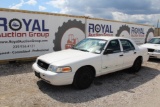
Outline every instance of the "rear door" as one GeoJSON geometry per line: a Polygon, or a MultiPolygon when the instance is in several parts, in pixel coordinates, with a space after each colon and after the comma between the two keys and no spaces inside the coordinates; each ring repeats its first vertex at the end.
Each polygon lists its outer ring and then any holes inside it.
{"type": "Polygon", "coordinates": [[[137,56],[137,54],[136,50],[134,46],[129,40],[125,39],[120,39],[120,41],[122,45],[124,58],[124,67],[128,67],[133,65],[133,63],[135,60],[137,56]]]}

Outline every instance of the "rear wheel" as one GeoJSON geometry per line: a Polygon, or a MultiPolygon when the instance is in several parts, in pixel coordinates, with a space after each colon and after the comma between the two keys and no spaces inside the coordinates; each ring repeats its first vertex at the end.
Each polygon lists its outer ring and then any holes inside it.
{"type": "Polygon", "coordinates": [[[138,72],[141,68],[142,64],[142,58],[140,57],[138,57],[134,62],[133,66],[131,68],[131,72],[134,73],[138,72]]]}
{"type": "Polygon", "coordinates": [[[89,87],[93,81],[95,76],[94,77],[94,72],[92,71],[93,70],[88,67],[84,67],[82,68],[81,68],[76,72],[73,83],[74,86],[79,89],[85,89],[89,87]]]}

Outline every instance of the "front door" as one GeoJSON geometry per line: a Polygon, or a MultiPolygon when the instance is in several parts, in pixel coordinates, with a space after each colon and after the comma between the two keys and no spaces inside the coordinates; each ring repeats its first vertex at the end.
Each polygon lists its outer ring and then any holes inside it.
{"type": "Polygon", "coordinates": [[[108,44],[105,50],[105,51],[108,50],[113,50],[111,51],[113,52],[102,55],[102,68],[103,74],[104,74],[116,71],[120,69],[122,69],[123,65],[123,52],[121,52],[120,44],[118,39],[114,39],[116,40],[111,40],[108,44]]]}

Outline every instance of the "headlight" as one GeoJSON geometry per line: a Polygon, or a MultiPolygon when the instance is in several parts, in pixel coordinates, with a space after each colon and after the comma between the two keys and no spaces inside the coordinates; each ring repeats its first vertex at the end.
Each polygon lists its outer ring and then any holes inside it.
{"type": "Polygon", "coordinates": [[[59,73],[64,73],[71,72],[71,67],[58,67],[51,65],[50,65],[48,69],[48,71],[51,71],[59,73]]]}
{"type": "Polygon", "coordinates": [[[57,72],[56,71],[57,67],[53,66],[54,65],[49,65],[48,70],[49,71],[57,72]]]}
{"type": "Polygon", "coordinates": [[[71,67],[58,67],[56,71],[57,72],[65,72],[63,73],[71,72],[71,67]]]}
{"type": "Polygon", "coordinates": [[[160,50],[154,50],[154,52],[160,53],[160,50]]]}

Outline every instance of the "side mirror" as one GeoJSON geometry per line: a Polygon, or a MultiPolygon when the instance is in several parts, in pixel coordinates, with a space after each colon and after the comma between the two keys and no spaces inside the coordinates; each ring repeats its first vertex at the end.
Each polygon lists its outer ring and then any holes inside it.
{"type": "Polygon", "coordinates": [[[106,49],[103,54],[104,55],[113,53],[113,49],[106,49]]]}

